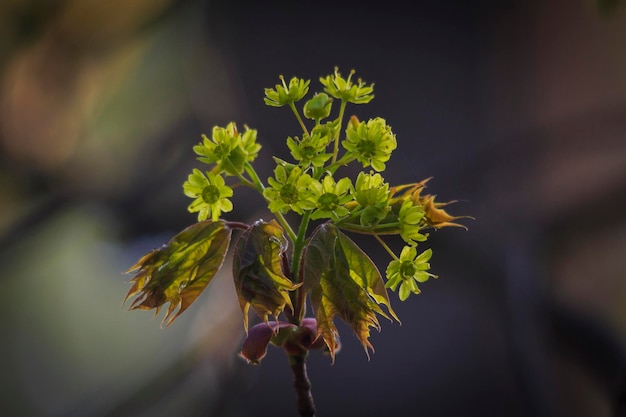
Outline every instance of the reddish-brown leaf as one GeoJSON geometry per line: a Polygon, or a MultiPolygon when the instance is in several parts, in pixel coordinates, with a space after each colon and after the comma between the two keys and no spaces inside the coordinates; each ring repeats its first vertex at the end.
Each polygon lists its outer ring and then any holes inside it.
{"type": "Polygon", "coordinates": [[[334,317],[338,316],[350,326],[361,343],[369,357],[368,349],[374,349],[369,340],[371,326],[380,331],[380,326],[377,315],[398,320],[390,305],[388,296],[381,276],[376,266],[371,260],[357,245],[330,223],[326,223],[317,228],[306,247],[304,263],[304,281],[306,290],[310,293],[311,303],[316,315],[318,330],[328,347],[332,360],[339,345],[337,329],[333,321],[334,317]],[[381,309],[380,304],[387,306],[388,314],[381,309]]]}
{"type": "Polygon", "coordinates": [[[257,221],[244,232],[238,239],[233,255],[233,273],[235,285],[244,321],[244,328],[248,331],[248,314],[250,306],[263,321],[268,322],[270,314],[276,317],[287,307],[293,310],[289,292],[298,288],[302,284],[294,284],[285,274],[283,270],[283,257],[287,248],[287,240],[281,227],[276,220],[269,222],[257,221]]]}
{"type": "Polygon", "coordinates": [[[222,222],[203,221],[190,226],[175,236],[166,244],[146,254],[126,272],[136,274],[130,281],[133,284],[124,301],[136,296],[129,309],[156,310],[156,315],[165,303],[170,303],[162,323],[169,325],[192,304],[220,270],[227,252],[231,236],[231,229],[222,222]]]}

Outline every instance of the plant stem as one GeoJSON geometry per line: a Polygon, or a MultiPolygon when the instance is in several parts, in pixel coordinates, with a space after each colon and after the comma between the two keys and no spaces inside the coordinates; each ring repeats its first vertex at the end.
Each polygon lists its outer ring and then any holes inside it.
{"type": "Polygon", "coordinates": [[[342,229],[350,231],[355,233],[373,235],[371,234],[388,235],[395,235],[399,233],[398,230],[400,226],[400,222],[386,223],[381,225],[369,226],[357,225],[359,224],[341,222],[335,224],[342,229]]]}
{"type": "MultiPolygon", "coordinates": [[[[292,279],[297,280],[297,282],[301,282],[302,278],[300,274],[301,266],[302,254],[306,237],[306,233],[310,219],[311,211],[307,211],[303,214],[297,236],[294,242],[294,246],[292,258],[292,279]]],[[[296,298],[294,306],[294,324],[300,325],[305,313],[305,290],[301,287],[296,290],[296,298]]]]}
{"type": "Polygon", "coordinates": [[[233,228],[244,230],[248,229],[251,226],[247,224],[242,222],[232,221],[225,221],[225,223],[228,227],[233,228]]]}
{"type": "Polygon", "coordinates": [[[300,125],[300,126],[303,131],[303,133],[309,136],[309,133],[298,111],[293,102],[290,102],[289,105],[295,116],[300,125]]]}
{"type": "Polygon", "coordinates": [[[316,412],[311,391],[311,384],[308,377],[306,367],[306,359],[307,353],[306,351],[300,354],[289,355],[289,363],[294,376],[294,387],[296,391],[297,399],[297,405],[300,417],[314,417],[316,412]]]}
{"type": "MultiPolygon", "coordinates": [[[[252,182],[255,186],[258,191],[263,195],[263,191],[266,189],[253,167],[249,162],[246,162],[244,166],[245,170],[251,178],[252,182]]],[[[278,221],[285,230],[291,241],[295,243],[296,236],[293,230],[283,215],[279,212],[274,213],[278,221]]]]}
{"type": "Polygon", "coordinates": [[[395,254],[387,244],[382,240],[378,234],[374,233],[373,235],[376,239],[390,255],[393,259],[397,260],[399,259],[397,255],[395,255],[395,254]]]}
{"type": "Polygon", "coordinates": [[[325,170],[326,171],[331,172],[329,173],[334,174],[339,167],[343,165],[346,165],[356,159],[352,154],[348,153],[347,153],[340,159],[330,164],[325,170]]]}
{"type": "Polygon", "coordinates": [[[336,134],[334,142],[333,156],[331,162],[332,165],[336,162],[338,155],[340,130],[345,110],[347,103],[345,100],[342,100],[340,107],[339,114],[337,119],[339,124],[336,134]]]}

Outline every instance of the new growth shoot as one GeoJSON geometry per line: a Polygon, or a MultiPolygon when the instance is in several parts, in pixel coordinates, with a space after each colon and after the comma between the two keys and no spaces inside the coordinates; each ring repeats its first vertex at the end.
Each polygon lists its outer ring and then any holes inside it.
{"type": "Polygon", "coordinates": [[[379,117],[361,121],[356,115],[345,116],[350,106],[368,104],[374,97],[374,85],[355,78],[352,70],[345,79],[336,67],[334,72],[319,79],[322,88],[307,99],[311,81],[293,77],[287,82],[283,76],[273,88],[266,88],[264,101],[270,107],[289,107],[302,130],[285,140],[293,160],[287,161],[274,157],[275,166],[272,176],[263,180],[252,165],[261,152],[256,130],[244,126],[242,131],[233,121],[223,127],[217,126],[192,149],[205,169],[194,168],[183,186],[184,194],[193,200],[187,209],[199,220],[174,236],[167,244],[144,255],[128,272],[134,273],[126,299],[135,297],[130,309],[158,309],[169,303],[163,322],[169,325],[192,304],[218,273],[229,250],[233,253],[233,278],[246,332],[240,356],[252,364],[260,364],[270,344],[284,349],[294,374],[298,408],[301,416],[314,416],[315,409],[305,366],[308,351],[321,348],[333,362],[340,348],[339,333],[334,322],[338,317],[351,328],[368,356],[373,347],[369,340],[371,327],[380,331],[379,317],[400,322],[391,305],[388,290],[397,291],[401,301],[420,293],[419,284],[437,276],[430,272],[431,248],[423,249],[431,230],[447,227],[465,227],[456,221],[469,216],[451,216],[443,207],[453,202],[437,202],[434,195],[426,193],[427,179],[412,183],[392,186],[383,177],[387,164],[398,145],[396,137],[386,119],[379,117]],[[275,218],[246,224],[224,218],[233,210],[232,198],[237,186],[249,187],[258,192],[260,201],[265,203],[275,218]],[[367,254],[347,234],[370,235],[391,258],[383,275],[367,254]],[[362,169],[355,178],[340,175],[340,168],[355,163],[362,169]],[[385,240],[398,235],[405,246],[396,253],[385,240]],[[250,309],[259,318],[258,323],[249,328],[250,309]],[[298,221],[291,225],[284,215],[294,212],[298,221]]]}

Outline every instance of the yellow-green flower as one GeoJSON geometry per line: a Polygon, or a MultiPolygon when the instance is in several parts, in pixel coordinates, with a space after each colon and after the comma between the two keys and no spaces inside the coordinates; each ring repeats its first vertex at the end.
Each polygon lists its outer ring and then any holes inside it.
{"type": "Polygon", "coordinates": [[[309,174],[304,173],[299,166],[278,164],[274,171],[275,176],[268,178],[269,187],[264,190],[263,195],[269,202],[268,208],[274,213],[278,212],[285,213],[292,210],[299,214],[303,214],[303,211],[315,208],[316,204],[311,192],[308,187],[312,180],[309,174]]]}
{"type": "Polygon", "coordinates": [[[358,203],[363,206],[372,206],[380,204],[387,204],[389,200],[389,185],[379,173],[368,173],[360,172],[357,177],[355,188],[355,198],[358,203]]]}
{"type": "Polygon", "coordinates": [[[332,158],[332,154],[325,152],[326,148],[332,139],[328,135],[320,135],[319,131],[313,131],[311,135],[305,135],[302,139],[287,137],[287,145],[292,155],[302,168],[305,169],[310,165],[316,167],[320,167],[324,165],[328,159],[332,158]]]}
{"type": "Polygon", "coordinates": [[[437,277],[429,272],[430,266],[428,262],[432,255],[432,250],[428,249],[417,256],[417,249],[413,246],[405,246],[402,251],[399,258],[391,261],[387,267],[386,274],[388,281],[385,287],[390,288],[394,291],[400,284],[399,294],[399,298],[403,301],[407,299],[411,293],[418,294],[421,292],[417,285],[418,282],[422,283],[426,281],[431,277],[437,277]]]}
{"type": "Polygon", "coordinates": [[[389,202],[389,184],[385,182],[382,176],[377,173],[372,173],[368,174],[360,172],[356,180],[354,192],[354,198],[361,207],[360,218],[361,225],[371,225],[384,218],[390,209],[389,202]]]}
{"type": "Polygon", "coordinates": [[[396,138],[384,119],[378,117],[365,122],[360,122],[354,115],[348,124],[346,131],[346,139],[342,143],[345,149],[352,153],[357,160],[362,163],[363,167],[372,166],[373,169],[380,172],[386,170],[385,162],[389,160],[392,152],[397,146],[396,138]]]}
{"type": "Polygon", "coordinates": [[[368,86],[360,79],[358,79],[357,83],[353,83],[351,78],[356,73],[353,69],[345,80],[338,71],[338,67],[335,67],[333,75],[329,75],[325,77],[321,77],[320,82],[325,86],[324,91],[334,98],[355,104],[364,104],[369,102],[374,98],[373,89],[374,83],[368,86]]]}
{"type": "Polygon", "coordinates": [[[233,204],[228,198],[233,196],[233,189],[226,185],[222,176],[207,172],[206,176],[198,169],[194,169],[192,174],[189,175],[188,179],[183,185],[184,194],[189,197],[194,198],[194,200],[188,207],[189,212],[198,212],[198,220],[203,221],[210,217],[212,221],[217,221],[222,212],[230,212],[233,208],[233,204]]]}
{"type": "Polygon", "coordinates": [[[415,246],[419,242],[425,241],[427,238],[425,235],[420,233],[425,214],[421,206],[415,205],[409,198],[403,202],[399,212],[398,219],[400,226],[400,234],[403,240],[410,245],[415,246]]]}
{"type": "Polygon", "coordinates": [[[323,218],[328,218],[337,219],[349,214],[349,210],[344,206],[347,202],[352,201],[353,197],[349,192],[352,188],[352,184],[350,179],[346,177],[341,179],[337,183],[331,175],[326,175],[321,182],[313,180],[309,185],[309,189],[313,192],[313,197],[316,202],[316,207],[311,216],[312,220],[323,218]]]}
{"type": "Polygon", "coordinates": [[[267,105],[275,107],[281,107],[285,105],[299,101],[308,93],[310,80],[306,80],[295,77],[291,78],[288,87],[284,78],[281,74],[279,78],[282,84],[276,84],[274,89],[270,88],[266,88],[264,101],[267,105]]]}
{"type": "Polygon", "coordinates": [[[210,139],[206,135],[202,135],[203,141],[198,145],[194,146],[195,153],[199,155],[198,160],[208,164],[217,164],[216,169],[212,171],[218,173],[224,172],[228,175],[238,175],[244,172],[244,166],[246,162],[251,162],[256,158],[262,145],[256,143],[257,131],[246,126],[243,134],[240,134],[235,123],[231,122],[225,127],[215,126],[212,131],[212,135],[210,139]]]}

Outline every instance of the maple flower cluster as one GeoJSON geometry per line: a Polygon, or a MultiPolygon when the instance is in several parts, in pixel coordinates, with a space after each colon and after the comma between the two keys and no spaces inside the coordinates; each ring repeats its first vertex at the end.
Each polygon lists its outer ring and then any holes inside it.
{"type": "Polygon", "coordinates": [[[310,80],[293,77],[287,82],[282,75],[276,87],[265,89],[264,103],[272,107],[288,107],[301,127],[297,135],[287,137],[286,144],[293,160],[273,159],[275,165],[270,176],[263,181],[252,164],[259,155],[262,146],[257,143],[257,131],[246,126],[241,131],[233,121],[224,127],[216,126],[193,149],[199,161],[209,166],[203,170],[194,168],[183,185],[183,193],[192,199],[187,211],[197,214],[198,222],[185,228],[164,244],[141,257],[127,272],[134,273],[126,299],[134,298],[129,309],[158,310],[169,303],[162,323],[169,325],[192,304],[221,271],[228,253],[232,254],[232,277],[246,335],[239,355],[251,364],[260,364],[270,345],[283,348],[294,374],[300,416],[315,415],[305,364],[308,351],[319,349],[328,354],[333,362],[342,345],[335,319],[340,319],[350,327],[369,359],[371,329],[381,330],[379,317],[401,322],[391,306],[388,290],[397,291],[401,301],[421,292],[419,285],[436,276],[430,272],[431,249],[421,249],[431,230],[446,227],[464,227],[455,220],[469,216],[451,216],[443,207],[455,201],[441,203],[425,191],[428,180],[393,186],[382,176],[398,144],[391,126],[381,116],[361,121],[356,115],[346,116],[346,106],[367,104],[374,98],[373,85],[353,79],[354,71],[344,78],[336,67],[333,73],[319,79],[323,90],[296,106],[309,92],[310,80]],[[232,211],[236,186],[254,189],[265,202],[274,218],[269,221],[258,219],[251,224],[223,219],[224,215],[232,211]],[[359,234],[374,237],[391,258],[383,274],[372,259],[348,234],[359,234]],[[342,174],[342,169],[352,163],[361,168],[353,178],[342,174]],[[387,243],[394,236],[401,249],[395,250],[387,243]],[[259,322],[249,327],[249,315],[255,313],[259,322]],[[287,221],[287,213],[295,221],[297,228],[287,221]]]}
{"type": "MultiPolygon", "coordinates": [[[[209,219],[216,221],[224,214],[232,210],[233,185],[227,185],[225,177],[234,177],[238,185],[246,185],[258,190],[266,200],[270,211],[278,216],[279,223],[290,229],[283,216],[291,211],[305,217],[306,221],[326,219],[340,229],[358,233],[374,235],[393,258],[386,269],[387,282],[385,286],[395,291],[399,287],[399,298],[405,301],[411,293],[419,294],[418,284],[436,276],[428,272],[432,250],[418,252],[417,245],[428,238],[423,229],[447,226],[461,226],[451,221],[460,218],[448,215],[432,197],[420,195],[425,182],[392,188],[381,175],[397,145],[396,137],[385,119],[378,117],[362,122],[355,116],[350,117],[342,133],[341,128],[347,104],[365,104],[373,100],[373,84],[367,85],[361,80],[353,81],[354,70],[345,79],[336,67],[334,73],[319,79],[324,91],[316,94],[304,104],[302,114],[314,124],[309,131],[295,104],[309,93],[310,81],[294,77],[287,83],[283,76],[279,77],[281,83],[265,90],[265,104],[275,107],[288,106],[294,113],[302,129],[301,136],[287,137],[286,144],[294,160],[290,162],[276,158],[273,174],[265,183],[261,181],[251,164],[258,155],[261,146],[256,142],[257,131],[246,126],[242,134],[234,123],[213,129],[211,137],[203,136],[203,141],[193,148],[200,161],[213,166],[212,170],[203,172],[195,168],[183,186],[184,194],[193,199],[188,208],[190,212],[198,213],[198,221],[209,219]],[[361,164],[365,171],[360,172],[354,182],[348,177],[336,176],[338,169],[354,161],[361,164]],[[380,237],[389,234],[399,235],[406,244],[398,256],[380,237]],[[321,122],[330,116],[334,100],[339,102],[339,116],[329,121],[321,122]]],[[[294,239],[295,231],[288,235],[294,239]]]]}

